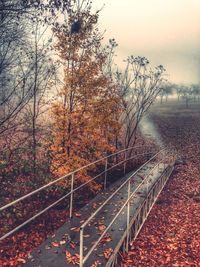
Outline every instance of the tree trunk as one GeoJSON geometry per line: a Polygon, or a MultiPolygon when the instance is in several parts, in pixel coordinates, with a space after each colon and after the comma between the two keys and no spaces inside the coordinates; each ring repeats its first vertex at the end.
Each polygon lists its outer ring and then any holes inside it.
{"type": "Polygon", "coordinates": [[[36,27],[35,45],[35,70],[34,79],[33,96],[33,108],[32,125],[32,144],[33,162],[33,170],[34,178],[36,175],[36,166],[37,154],[36,150],[37,148],[36,131],[36,120],[37,114],[36,114],[37,96],[37,90],[38,72],[38,51],[37,34],[37,25],[36,27]]]}

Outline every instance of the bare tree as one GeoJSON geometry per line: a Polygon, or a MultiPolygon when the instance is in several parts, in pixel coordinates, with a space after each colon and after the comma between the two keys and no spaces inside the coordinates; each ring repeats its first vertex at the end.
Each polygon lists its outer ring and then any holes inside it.
{"type": "Polygon", "coordinates": [[[35,63],[34,65],[35,58],[30,56],[30,51],[33,46],[34,41],[31,35],[32,31],[36,24],[40,24],[39,29],[44,28],[49,25],[52,28],[59,30],[63,30],[67,27],[62,23],[62,19],[58,16],[62,14],[63,19],[67,16],[68,10],[75,4],[73,0],[60,1],[54,0],[55,1],[49,0],[44,2],[36,0],[28,0],[24,1],[20,0],[0,0],[0,79],[1,83],[0,96],[0,134],[14,126],[11,122],[16,121],[16,118],[20,112],[33,96],[32,91],[32,85],[30,85],[30,81],[34,82],[32,79],[35,68],[35,63]]]}
{"type": "Polygon", "coordinates": [[[19,157],[26,159],[27,164],[31,166],[30,172],[36,174],[37,159],[38,149],[40,145],[41,134],[39,131],[45,129],[46,126],[42,117],[47,108],[46,104],[52,95],[48,92],[50,88],[50,84],[55,74],[56,65],[51,58],[53,57],[52,46],[52,27],[61,29],[56,23],[58,12],[66,13],[69,1],[46,1],[44,6],[40,1],[2,0],[0,2],[0,100],[0,143],[5,152],[0,158],[5,160],[6,164],[13,161],[17,153],[19,157]],[[12,134],[12,139],[9,138],[12,134]]]}
{"type": "Polygon", "coordinates": [[[159,93],[161,89],[161,85],[163,81],[163,74],[165,70],[161,65],[155,68],[155,70],[151,70],[148,65],[149,65],[149,61],[144,57],[136,57],[130,56],[127,60],[127,64],[124,72],[116,71],[116,79],[118,83],[119,87],[119,92],[121,96],[121,102],[123,109],[123,113],[121,117],[122,122],[124,129],[124,147],[128,148],[127,147],[135,143],[136,139],[136,134],[139,123],[141,119],[144,114],[149,108],[159,93]]]}
{"type": "Polygon", "coordinates": [[[168,82],[164,84],[163,85],[161,89],[159,95],[161,104],[163,102],[163,98],[165,97],[165,101],[167,101],[170,94],[171,95],[173,92],[173,84],[172,84],[168,82]]]}
{"type": "Polygon", "coordinates": [[[200,85],[198,84],[192,84],[191,87],[191,93],[193,97],[194,102],[195,101],[198,100],[199,102],[200,98],[200,85]]]}
{"type": "Polygon", "coordinates": [[[178,88],[180,88],[180,94],[181,98],[185,101],[185,105],[187,109],[189,107],[189,103],[192,99],[192,88],[190,86],[182,85],[178,88]]]}

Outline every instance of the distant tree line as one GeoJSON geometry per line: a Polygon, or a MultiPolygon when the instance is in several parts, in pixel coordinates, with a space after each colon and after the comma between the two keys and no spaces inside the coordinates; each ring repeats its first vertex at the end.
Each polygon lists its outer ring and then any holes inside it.
{"type": "Polygon", "coordinates": [[[194,102],[200,101],[200,84],[183,85],[167,83],[163,83],[162,89],[161,90],[159,94],[160,101],[162,104],[163,100],[167,101],[169,96],[175,94],[177,95],[177,98],[180,102],[180,100],[184,100],[187,108],[192,100],[194,102]]]}

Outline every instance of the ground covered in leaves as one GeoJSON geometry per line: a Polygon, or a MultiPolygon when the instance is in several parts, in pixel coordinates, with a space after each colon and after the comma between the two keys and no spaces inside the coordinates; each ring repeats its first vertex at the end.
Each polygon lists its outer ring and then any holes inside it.
{"type": "MultiPolygon", "coordinates": [[[[36,248],[42,243],[67,221],[69,217],[69,199],[66,199],[34,221],[7,238],[0,242],[0,266],[8,266],[6,267],[14,266],[21,267],[26,261],[26,257],[36,248]]],[[[45,191],[37,194],[32,198],[26,199],[18,204],[13,208],[9,208],[6,212],[0,213],[0,236],[9,231],[44,208],[52,203],[62,196],[62,194],[66,194],[66,192],[61,192],[55,188],[50,191],[45,191]]],[[[94,196],[88,188],[83,188],[83,191],[73,194],[77,204],[74,208],[75,217],[78,213],[78,210],[92,199],[94,196]]],[[[121,165],[108,172],[108,183],[112,181],[114,182],[117,177],[121,177],[123,172],[123,165],[121,165]]],[[[4,202],[1,204],[6,204],[20,196],[14,194],[14,188],[13,190],[9,188],[9,192],[5,190],[9,187],[4,186],[4,190],[6,197],[0,199],[0,202],[4,202]]],[[[145,143],[148,146],[150,150],[156,146],[150,141],[146,142],[142,139],[138,137],[138,141],[137,144],[143,144],[134,152],[140,155],[146,151],[145,143]]],[[[132,170],[132,166],[138,167],[146,159],[136,156],[138,157],[127,163],[127,171],[132,170]]],[[[21,186],[25,190],[22,190],[25,194],[29,192],[25,182],[20,182],[21,186]]],[[[53,243],[53,247],[56,247],[57,243],[53,243]]],[[[109,249],[106,253],[106,255],[110,253],[109,249]]],[[[100,177],[101,182],[104,180],[100,177]]]]}
{"type": "Polygon", "coordinates": [[[123,257],[120,267],[128,267],[132,266],[143,267],[152,266],[184,267],[188,266],[195,267],[200,266],[200,103],[193,103],[187,110],[183,103],[171,102],[161,106],[154,106],[151,113],[151,117],[161,135],[164,143],[172,148],[176,150],[178,158],[176,168],[152,210],[136,241],[130,243],[130,250],[128,254],[123,257]]]}

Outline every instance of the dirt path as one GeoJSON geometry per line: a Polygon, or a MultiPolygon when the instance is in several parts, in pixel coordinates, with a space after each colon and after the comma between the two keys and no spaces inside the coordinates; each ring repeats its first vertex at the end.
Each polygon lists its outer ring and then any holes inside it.
{"type": "Polygon", "coordinates": [[[149,138],[153,139],[154,142],[160,147],[162,147],[164,144],[161,136],[154,124],[151,118],[147,115],[148,116],[144,116],[140,123],[140,130],[143,136],[149,138]]]}
{"type": "Polygon", "coordinates": [[[131,243],[131,248],[129,254],[125,255],[120,267],[136,266],[139,267],[153,266],[184,267],[188,266],[195,267],[200,266],[200,107],[196,106],[191,107],[185,111],[183,106],[178,106],[177,103],[172,103],[165,106],[159,107],[154,107],[151,116],[165,143],[176,149],[179,156],[178,164],[174,173],[165,188],[153,209],[137,240],[131,243]]]}

